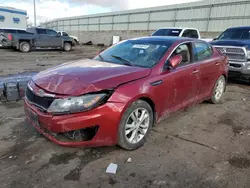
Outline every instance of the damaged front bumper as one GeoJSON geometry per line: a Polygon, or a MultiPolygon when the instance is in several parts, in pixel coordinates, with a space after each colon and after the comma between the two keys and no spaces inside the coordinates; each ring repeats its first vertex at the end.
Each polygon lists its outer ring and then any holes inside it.
{"type": "Polygon", "coordinates": [[[29,123],[34,127],[42,134],[50,140],[57,144],[64,146],[77,146],[88,147],[109,146],[117,144],[117,135],[118,127],[123,109],[124,109],[125,104],[121,103],[107,103],[99,107],[88,112],[79,113],[75,114],[71,114],[56,116],[46,113],[42,112],[35,106],[29,103],[27,99],[25,99],[25,111],[26,117],[29,123]],[[84,133],[91,135],[85,135],[86,137],[82,139],[79,139],[79,135],[84,137],[84,133]],[[83,135],[79,134],[83,133],[83,135]]]}

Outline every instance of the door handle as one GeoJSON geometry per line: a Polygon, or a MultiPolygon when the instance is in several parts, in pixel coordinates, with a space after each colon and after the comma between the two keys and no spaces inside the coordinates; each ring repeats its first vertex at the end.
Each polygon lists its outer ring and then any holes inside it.
{"type": "Polygon", "coordinates": [[[217,66],[221,63],[218,62],[216,62],[215,65],[217,66]]]}
{"type": "Polygon", "coordinates": [[[199,72],[199,70],[195,70],[191,73],[194,74],[200,73],[199,72]]]}
{"type": "Polygon", "coordinates": [[[157,80],[159,81],[152,82],[151,85],[154,86],[160,85],[164,82],[161,80],[157,80]]]}

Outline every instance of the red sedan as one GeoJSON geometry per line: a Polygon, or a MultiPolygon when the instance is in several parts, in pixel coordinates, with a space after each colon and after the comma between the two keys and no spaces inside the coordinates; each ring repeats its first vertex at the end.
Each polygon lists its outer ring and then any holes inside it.
{"type": "Polygon", "coordinates": [[[212,103],[220,103],[225,90],[228,71],[228,59],[207,43],[203,41],[183,38],[167,37],[146,37],[123,41],[107,49],[92,59],[81,60],[64,64],[42,72],[33,77],[28,86],[25,99],[25,110],[28,121],[42,134],[56,143],[65,146],[80,146],[91,147],[117,144],[123,148],[131,150],[141,147],[145,142],[153,126],[173,112],[209,99],[212,103]]]}

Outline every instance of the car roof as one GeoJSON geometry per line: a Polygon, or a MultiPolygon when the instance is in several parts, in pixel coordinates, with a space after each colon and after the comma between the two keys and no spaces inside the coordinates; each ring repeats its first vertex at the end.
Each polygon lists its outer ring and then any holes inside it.
{"type": "Polygon", "coordinates": [[[11,30],[24,30],[26,29],[14,28],[0,28],[0,30],[8,30],[6,29],[11,30]]]}
{"type": "Polygon", "coordinates": [[[250,26],[242,26],[238,27],[231,27],[227,29],[250,29],[250,26]]]}
{"type": "Polygon", "coordinates": [[[149,36],[147,37],[141,37],[130,39],[128,40],[138,40],[153,41],[164,41],[172,43],[177,42],[192,41],[201,41],[196,39],[191,38],[181,37],[163,36],[149,36]]]}
{"type": "Polygon", "coordinates": [[[189,28],[175,27],[162,27],[156,30],[163,29],[178,29],[185,30],[183,29],[187,30],[185,29],[199,30],[195,28],[189,28]]]}

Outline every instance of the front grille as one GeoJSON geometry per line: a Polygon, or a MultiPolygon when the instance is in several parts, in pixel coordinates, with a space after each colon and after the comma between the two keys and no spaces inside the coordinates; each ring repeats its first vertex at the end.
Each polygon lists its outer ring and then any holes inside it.
{"type": "Polygon", "coordinates": [[[241,65],[237,64],[230,63],[230,66],[233,67],[237,68],[241,68],[241,65]]]}
{"type": "Polygon", "coordinates": [[[246,52],[245,48],[241,47],[235,47],[219,46],[215,46],[215,48],[221,52],[221,53],[225,55],[230,59],[228,60],[235,61],[242,61],[240,62],[246,61],[247,57],[246,59],[247,55],[246,57],[246,52]]]}
{"type": "Polygon", "coordinates": [[[35,105],[38,105],[36,106],[41,107],[45,109],[48,109],[51,104],[54,100],[54,98],[50,97],[41,97],[34,94],[29,88],[30,87],[27,87],[26,92],[26,96],[29,101],[35,105]]]}

